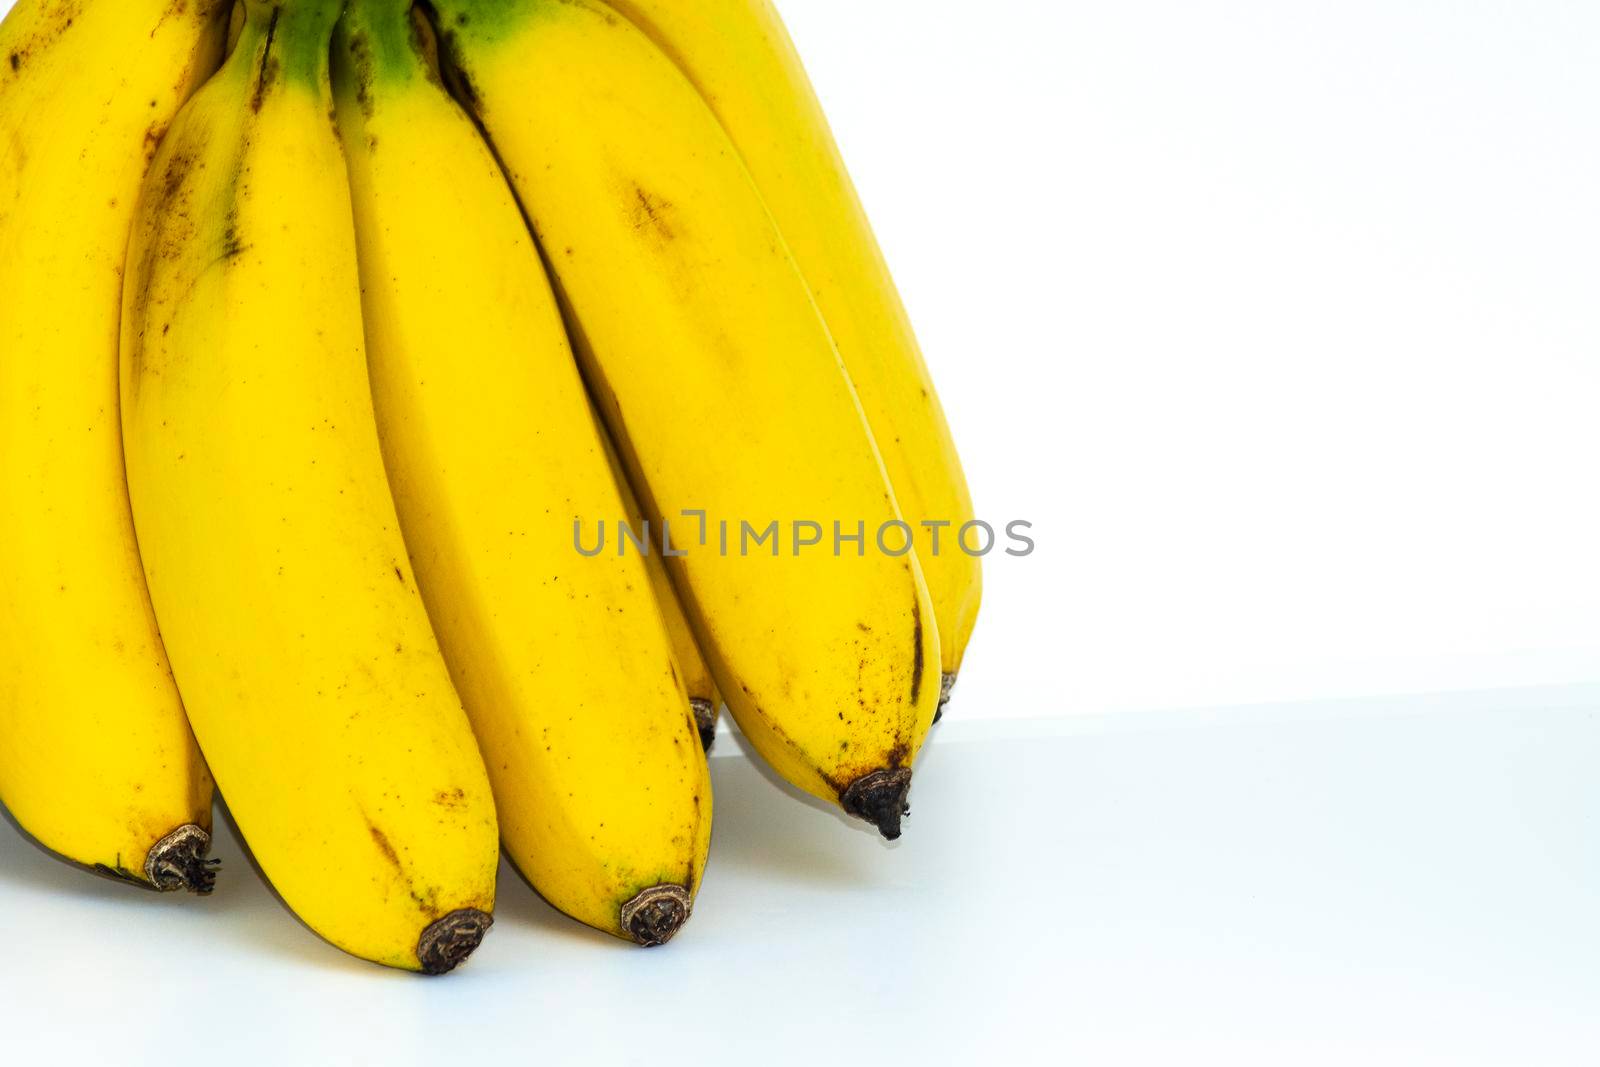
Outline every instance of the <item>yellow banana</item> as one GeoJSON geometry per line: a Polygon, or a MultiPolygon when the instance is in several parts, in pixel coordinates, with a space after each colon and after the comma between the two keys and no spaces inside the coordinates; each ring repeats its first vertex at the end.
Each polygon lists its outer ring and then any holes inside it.
{"type": "Polygon", "coordinates": [[[599,424],[613,478],[621,491],[628,523],[650,546],[644,556],[649,578],[670,637],[678,669],[683,680],[704,750],[709,752],[714,743],[721,704],[721,697],[674,587],[662,555],[658,529],[650,527],[608,433],[599,424]]]}
{"type": "Polygon", "coordinates": [[[937,707],[939,646],[927,590],[916,558],[866,547],[900,516],[866,423],[816,306],[736,151],[694,88],[640,31],[598,3],[554,0],[438,0],[433,4],[453,79],[480,118],[509,173],[576,323],[591,390],[650,517],[659,520],[702,509],[712,519],[712,536],[670,564],[720,689],[747,737],[788,781],[898,836],[913,763],[937,707]],[[836,555],[832,543],[772,555],[795,518],[864,537],[836,555]],[[741,555],[739,539],[747,522],[758,534],[784,527],[754,555],[741,555]],[[713,423],[727,428],[717,447],[707,447],[698,428],[713,423]],[[721,521],[732,523],[734,545],[720,551],[721,521]]]}
{"type": "Polygon", "coordinates": [[[962,526],[974,518],[971,498],[953,438],[901,299],[802,62],[772,0],[604,0],[650,35],[693,81],[722,122],[761,191],[828,324],[878,444],[904,516],[916,529],[918,551],[938,621],[946,699],[973,631],[981,597],[981,563],[957,543],[962,526]]]}
{"type": "Polygon", "coordinates": [[[440,84],[430,63],[426,26],[413,21],[410,0],[355,0],[340,23],[333,48],[335,95],[354,197],[369,356],[379,430],[403,529],[436,630],[490,769],[507,853],[542,896],[569,915],[604,931],[650,946],[668,941],[687,918],[705,866],[711,827],[711,784],[683,686],[641,554],[578,551],[577,529],[624,515],[550,285],[512,192],[475,126],[440,84]]]}
{"type": "Polygon", "coordinates": [[[224,6],[209,0],[174,7],[170,0],[22,0],[0,25],[0,531],[0,798],[26,830],[60,855],[122,878],[163,889],[210,890],[214,874],[208,861],[212,782],[190,732],[151,610],[129,510],[118,419],[117,355],[122,270],[129,228],[149,156],[174,113],[220,59],[224,6]]]}
{"type": "Polygon", "coordinates": [[[352,954],[400,968],[440,974],[474,950],[491,920],[498,834],[487,775],[416,587],[385,475],[367,375],[350,195],[331,113],[327,55],[340,0],[250,0],[237,50],[177,117],[151,166],[129,250],[122,353],[122,407],[130,492],[152,598],[196,734],[255,858],[288,905],[317,933],[352,954]]]}

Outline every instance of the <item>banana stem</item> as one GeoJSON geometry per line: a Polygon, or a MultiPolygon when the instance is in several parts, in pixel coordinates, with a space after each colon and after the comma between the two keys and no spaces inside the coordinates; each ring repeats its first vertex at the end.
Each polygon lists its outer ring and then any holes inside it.
{"type": "MultiPolygon", "coordinates": [[[[240,41],[265,40],[260,57],[259,99],[278,80],[304,82],[318,89],[327,79],[329,42],[344,5],[344,0],[245,0],[246,18],[240,41]]],[[[255,49],[246,44],[245,49],[253,54],[255,49]]]]}

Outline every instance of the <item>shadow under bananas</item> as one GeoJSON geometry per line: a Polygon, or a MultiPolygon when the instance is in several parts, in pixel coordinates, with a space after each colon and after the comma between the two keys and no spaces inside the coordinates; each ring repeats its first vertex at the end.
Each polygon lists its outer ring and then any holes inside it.
{"type": "MultiPolygon", "coordinates": [[[[719,887],[756,883],[780,883],[818,890],[893,888],[903,877],[903,863],[884,863],[883,850],[918,849],[915,823],[901,842],[884,842],[872,828],[784,782],[765,763],[735,727],[710,763],[716,802],[716,824],[706,884],[713,912],[734,904],[721,898],[719,887]]],[[[206,897],[142,890],[65,860],[36,842],[2,806],[0,816],[13,832],[0,829],[0,882],[29,894],[77,900],[93,906],[184,911],[183,925],[193,924],[199,938],[209,943],[228,942],[299,965],[364,975],[370,980],[406,980],[409,976],[361,962],[324,941],[300,921],[271,888],[219,794],[215,810],[212,855],[222,861],[216,893],[206,897]]],[[[577,922],[546,903],[504,856],[498,877],[496,923],[569,944],[607,947],[626,954],[639,951],[628,943],[577,922]]],[[[928,745],[917,768],[919,779],[938,759],[938,745],[928,745]]]]}
{"type": "Polygon", "coordinates": [[[73,895],[95,900],[118,900],[131,898],[148,905],[170,905],[178,894],[165,894],[131,884],[65,858],[37,841],[4,806],[0,804],[0,817],[15,833],[0,833],[0,881],[56,895],[73,895]]]}
{"type": "Polygon", "coordinates": [[[279,902],[261,874],[220,799],[214,815],[212,856],[223,860],[216,893],[203,897],[181,892],[164,893],[130,884],[64,858],[36,841],[2,805],[0,816],[13,832],[0,831],[0,880],[23,891],[59,899],[70,898],[86,905],[116,908],[157,909],[171,916],[183,911],[185,923],[193,923],[199,934],[196,940],[211,943],[231,940],[296,962],[364,969],[362,964],[297,927],[299,921],[279,902]],[[247,868],[257,870],[254,880],[246,872],[247,868]]]}
{"type": "Polygon", "coordinates": [[[713,845],[708,877],[715,877],[718,867],[746,870],[790,882],[820,886],[867,886],[885,875],[880,852],[898,850],[903,844],[883,840],[874,828],[786,782],[766,763],[740,731],[731,726],[730,734],[739,751],[737,755],[725,750],[710,759],[715,802],[713,845]]]}
{"type": "Polygon", "coordinates": [[[619,938],[595,929],[566,915],[546,900],[516,866],[502,846],[500,867],[497,880],[495,914],[496,924],[504,923],[527,929],[537,929],[540,937],[556,937],[567,941],[636,952],[638,948],[619,938]]]}
{"type": "Polygon", "coordinates": [[[250,946],[296,962],[394,980],[410,977],[404,972],[378,967],[352,956],[323,939],[284,902],[261,869],[219,791],[214,805],[213,856],[223,860],[216,891],[206,899],[231,935],[250,946]]]}

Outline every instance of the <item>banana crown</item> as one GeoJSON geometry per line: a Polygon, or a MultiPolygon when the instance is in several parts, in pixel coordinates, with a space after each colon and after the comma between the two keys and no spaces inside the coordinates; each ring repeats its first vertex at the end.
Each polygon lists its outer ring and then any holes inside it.
{"type": "Polygon", "coordinates": [[[421,8],[412,6],[411,0],[351,0],[334,33],[334,64],[339,73],[338,81],[354,87],[364,106],[370,106],[371,87],[376,80],[397,83],[408,83],[420,77],[437,81],[437,48],[432,26],[421,8]]]}
{"type": "Polygon", "coordinates": [[[260,67],[257,95],[258,100],[278,82],[297,82],[318,88],[326,81],[328,66],[328,43],[344,6],[344,0],[246,0],[246,22],[233,61],[241,62],[243,56],[256,56],[260,67]]]}

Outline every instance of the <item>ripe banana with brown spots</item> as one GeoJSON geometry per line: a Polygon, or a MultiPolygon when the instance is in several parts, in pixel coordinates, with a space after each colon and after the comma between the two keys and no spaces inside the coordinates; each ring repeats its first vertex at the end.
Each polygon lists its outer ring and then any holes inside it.
{"type": "Polygon", "coordinates": [[[664,944],[688,920],[706,863],[712,816],[711,784],[681,674],[641,555],[577,551],[574,526],[621,518],[624,508],[540,257],[492,153],[434,75],[426,27],[412,20],[409,0],[353,0],[334,38],[334,86],[355,207],[370,369],[384,457],[424,599],[488,764],[507,854],[544,898],[581,922],[646,945],[664,944]]]}
{"type": "Polygon", "coordinates": [[[878,551],[873,534],[903,520],[860,406],[807,285],[737,151],[695,88],[641,31],[600,3],[551,0],[434,0],[443,61],[461,97],[474,109],[518,193],[571,315],[586,378],[649,518],[670,521],[688,555],[668,561],[707,660],[742,731],[785,779],[898,837],[914,760],[938,707],[940,652],[932,602],[917,558],[878,551]],[[798,520],[864,538],[835,553],[832,542],[792,553],[773,540],[751,554],[720,548],[719,523],[765,531],[798,520]],[[714,528],[703,543],[688,543],[683,513],[705,512],[714,528]],[[700,428],[721,426],[720,441],[709,447],[700,428]]]}
{"type": "Polygon", "coordinates": [[[145,886],[208,892],[215,874],[207,860],[213,783],[187,724],[150,604],[128,504],[118,412],[117,360],[122,279],[127,237],[150,154],[176,112],[220,60],[225,4],[203,0],[175,7],[167,0],[22,0],[0,25],[0,531],[0,799],[33,837],[66,858],[145,886]]]}
{"type": "Polygon", "coordinates": [[[385,473],[368,378],[350,192],[335,128],[327,58],[341,0],[250,0],[238,44],[219,72],[178,115],[151,167],[129,249],[122,347],[122,419],[134,517],[155,609],[194,729],[236,820],[263,871],[288,905],[316,932],[351,954],[396,967],[439,974],[456,966],[477,946],[491,920],[498,860],[497,825],[487,774],[418,591],[385,473]]]}
{"type": "Polygon", "coordinates": [[[957,542],[963,525],[974,519],[972,500],[950,428],[899,293],[798,52],[772,0],[604,0],[652,37],[689,77],[718,116],[761,191],[824,316],[874,434],[905,518],[912,523],[940,632],[944,694],[948,699],[976,623],[981,597],[981,563],[957,542]]]}

